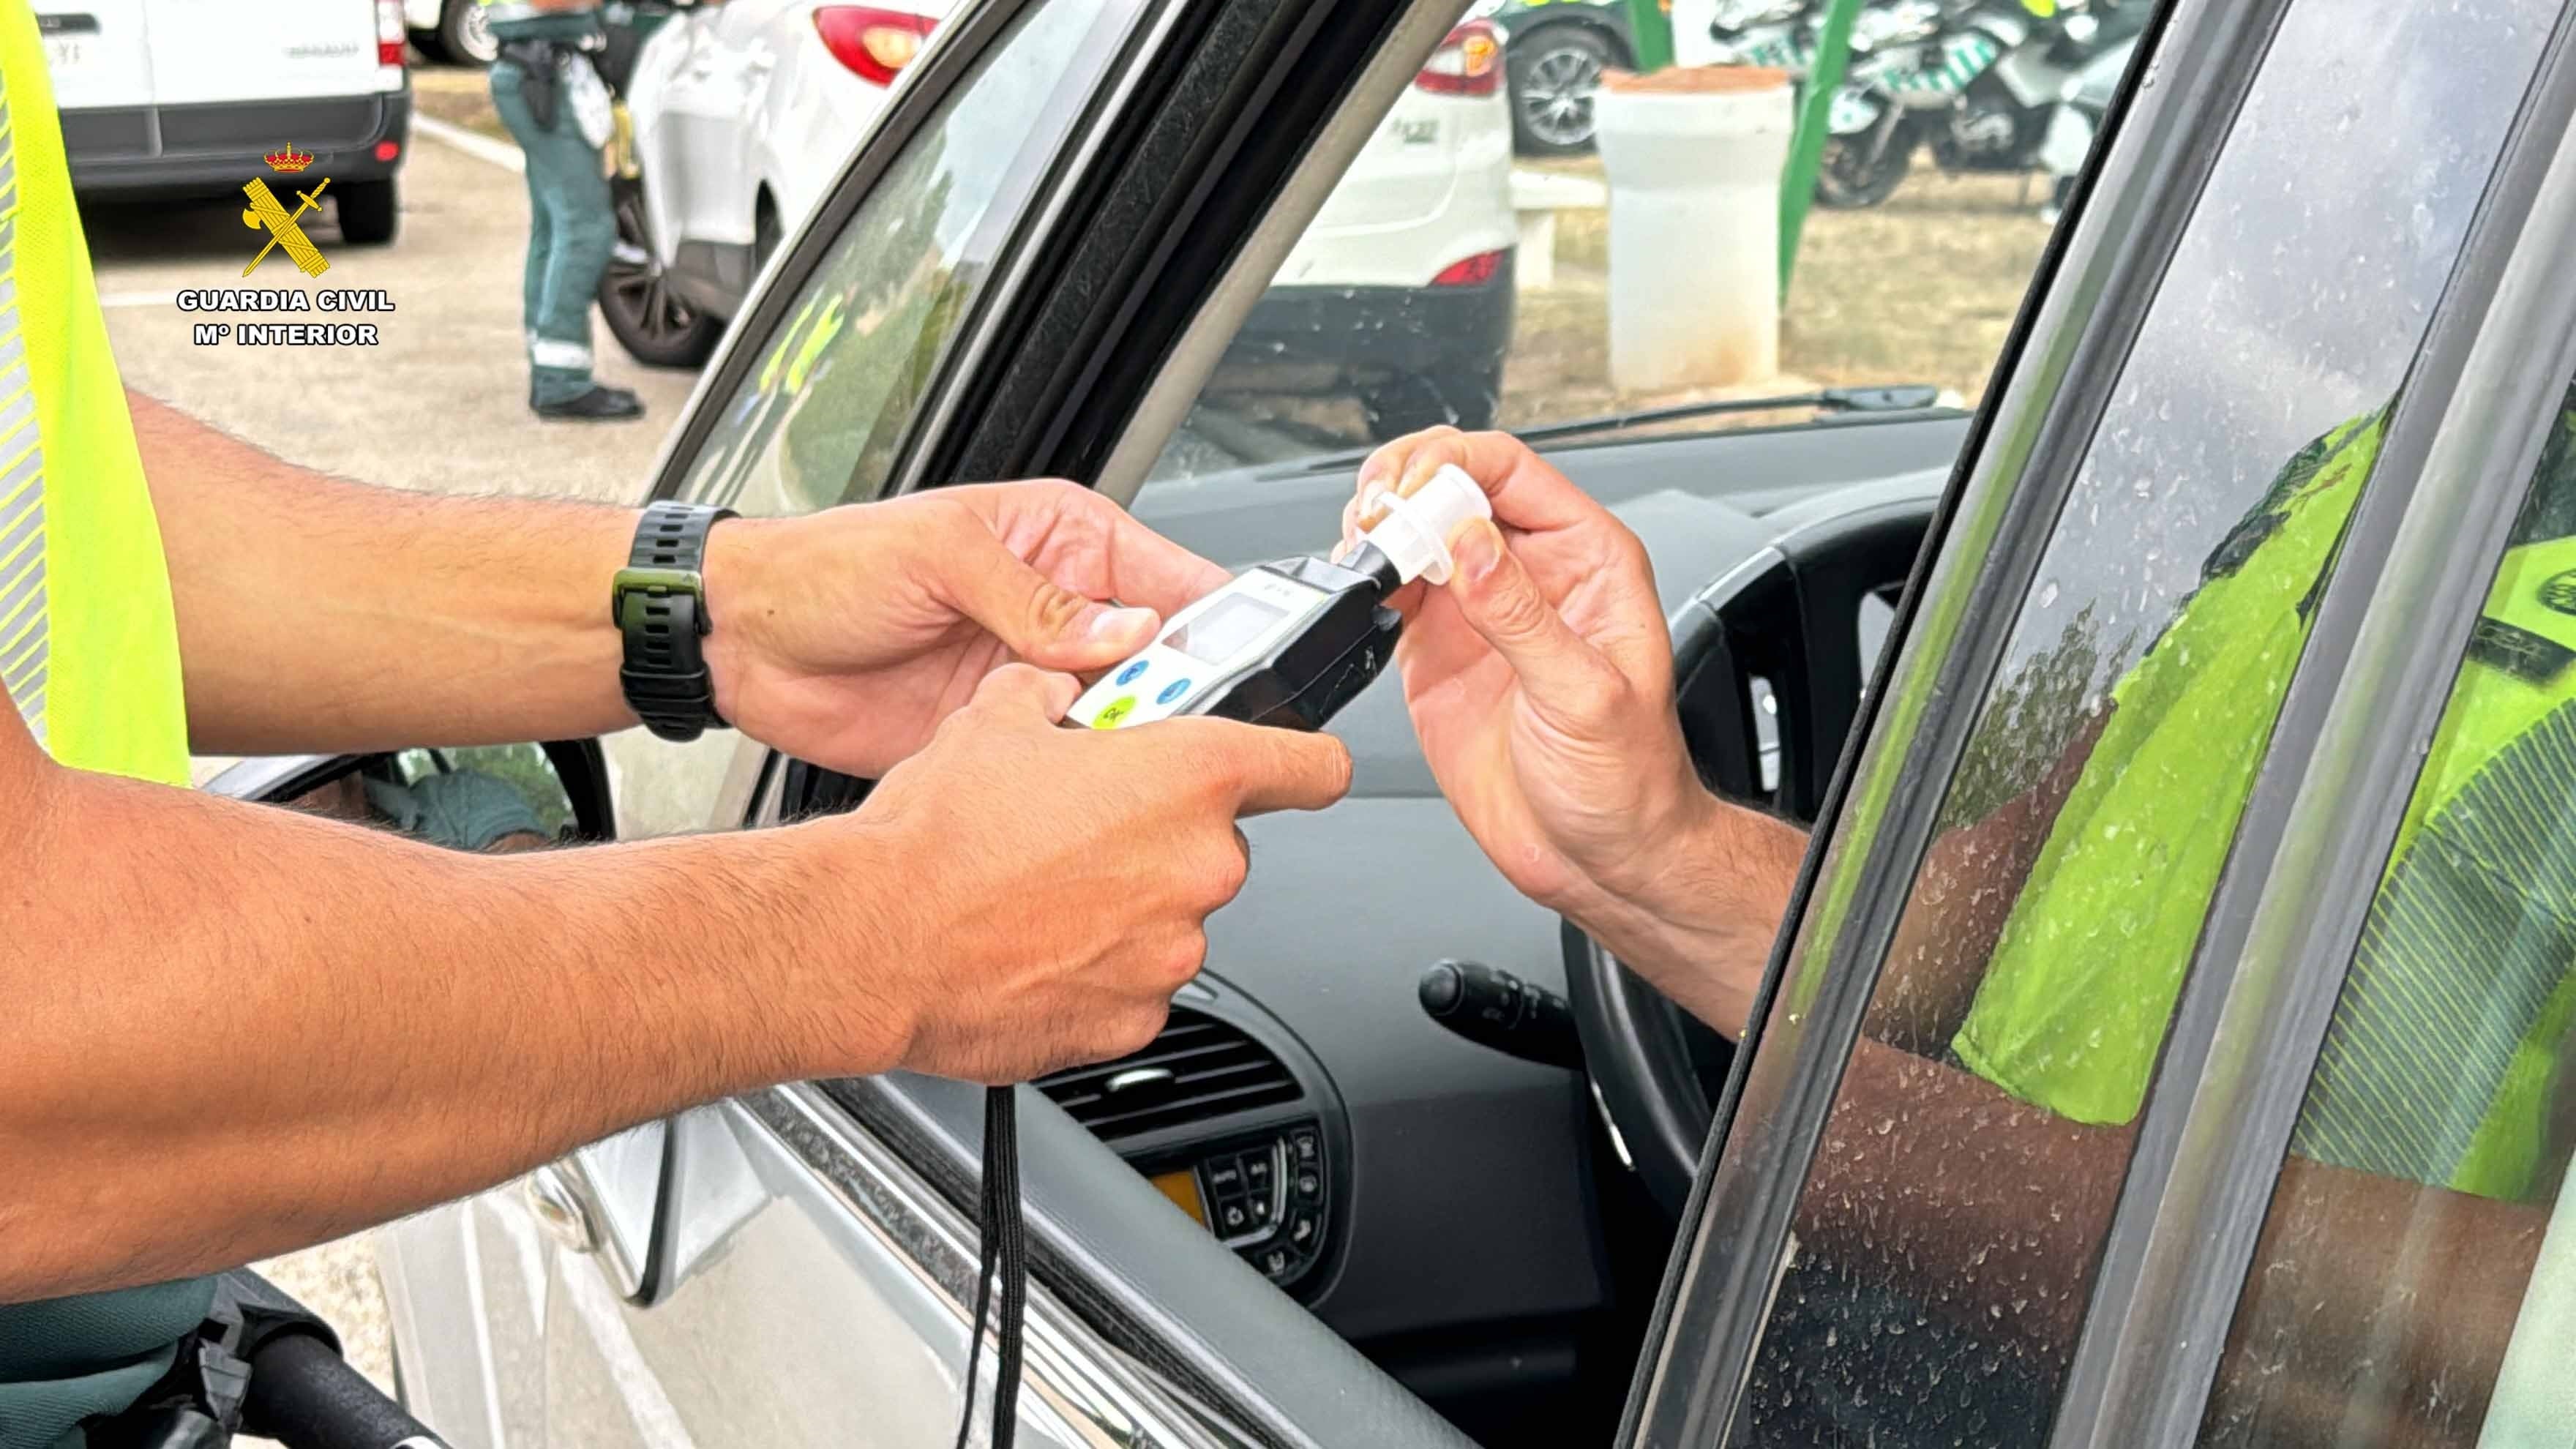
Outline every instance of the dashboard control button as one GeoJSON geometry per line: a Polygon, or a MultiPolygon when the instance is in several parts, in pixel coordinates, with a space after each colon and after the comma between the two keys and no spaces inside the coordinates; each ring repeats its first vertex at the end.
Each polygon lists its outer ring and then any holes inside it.
{"type": "Polygon", "coordinates": [[[1274,1278],[1282,1276],[1286,1273],[1290,1265],[1289,1254],[1282,1248],[1271,1248],[1260,1256],[1259,1265],[1264,1274],[1274,1278]]]}
{"type": "Polygon", "coordinates": [[[1212,1195],[1229,1198],[1244,1187],[1244,1176],[1238,1163],[1231,1159],[1216,1159],[1207,1163],[1204,1170],[1208,1187],[1212,1195]]]}
{"type": "Polygon", "coordinates": [[[1318,1238],[1320,1229],[1319,1220],[1311,1209],[1300,1209],[1292,1217],[1287,1230],[1287,1241],[1290,1246],[1303,1250],[1311,1248],[1318,1238]]]}
{"type": "Polygon", "coordinates": [[[1309,1168],[1298,1171],[1293,1179],[1295,1195],[1301,1202],[1317,1202],[1322,1198],[1322,1181],[1320,1173],[1316,1169],[1309,1168]]]}
{"type": "Polygon", "coordinates": [[[1245,1182],[1257,1193],[1266,1192],[1273,1179],[1273,1164],[1271,1152],[1264,1150],[1245,1155],[1240,1161],[1245,1182]]]}
{"type": "Polygon", "coordinates": [[[1252,1221],[1246,1204],[1239,1202],[1223,1204],[1218,1210],[1218,1218],[1223,1231],[1230,1236],[1241,1232],[1251,1226],[1252,1221]]]}
{"type": "Polygon", "coordinates": [[[1301,1165],[1320,1162],[1320,1139],[1316,1130],[1310,1127],[1297,1130],[1290,1135],[1290,1153],[1293,1161],[1301,1165]]]}
{"type": "Polygon", "coordinates": [[[1268,1195],[1259,1195],[1250,1199],[1246,1205],[1251,1224],[1260,1227],[1267,1227],[1273,1221],[1273,1205],[1268,1195]]]}

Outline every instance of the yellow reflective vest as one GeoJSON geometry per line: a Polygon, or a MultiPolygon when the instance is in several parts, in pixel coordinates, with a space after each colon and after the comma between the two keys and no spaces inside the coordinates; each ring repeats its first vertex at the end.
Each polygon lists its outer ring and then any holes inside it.
{"type": "MultiPolygon", "coordinates": [[[[68,766],[181,786],[189,776],[177,636],[161,544],[121,383],[107,340],[69,175],[38,26],[26,0],[0,0],[0,681],[21,719],[54,759],[68,766]]],[[[175,1341],[200,1319],[212,1289],[204,1280],[0,1308],[0,1449],[39,1449],[65,1441],[84,1417],[121,1409],[169,1366],[175,1341]]]]}

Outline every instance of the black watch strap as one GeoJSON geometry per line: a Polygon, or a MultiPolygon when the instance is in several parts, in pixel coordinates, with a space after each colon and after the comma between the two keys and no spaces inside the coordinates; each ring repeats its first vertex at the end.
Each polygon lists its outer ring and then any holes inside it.
{"type": "Polygon", "coordinates": [[[730,509],[663,500],[647,506],[639,522],[627,566],[614,577],[611,615],[622,635],[624,656],[620,676],[625,699],[656,736],[675,741],[695,740],[708,726],[726,727],[716,710],[702,642],[713,626],[706,607],[702,570],[707,536],[716,523],[736,516],[730,509]]]}

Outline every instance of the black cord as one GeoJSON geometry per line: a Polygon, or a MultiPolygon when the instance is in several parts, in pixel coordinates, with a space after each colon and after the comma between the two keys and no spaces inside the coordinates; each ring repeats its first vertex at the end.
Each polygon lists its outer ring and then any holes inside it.
{"type": "Polygon", "coordinates": [[[1013,1449],[1016,1427],[1016,1400],[1021,1376],[1026,1287],[1026,1246],[1017,1153],[1015,1088],[1007,1086],[988,1088],[984,1124],[977,1293],[956,1449],[968,1449],[975,1415],[975,1398],[985,1331],[994,1300],[994,1279],[1000,1277],[999,1316],[993,1323],[996,1339],[996,1374],[989,1449],[1013,1449]]]}

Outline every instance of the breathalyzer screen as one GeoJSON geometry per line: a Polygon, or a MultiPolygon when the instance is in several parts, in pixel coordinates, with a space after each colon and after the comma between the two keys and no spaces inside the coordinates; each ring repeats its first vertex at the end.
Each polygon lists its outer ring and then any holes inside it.
{"type": "Polygon", "coordinates": [[[1161,644],[1203,663],[1222,664],[1286,616],[1284,609],[1240,593],[1217,600],[1207,611],[1169,632],[1161,644]]]}

